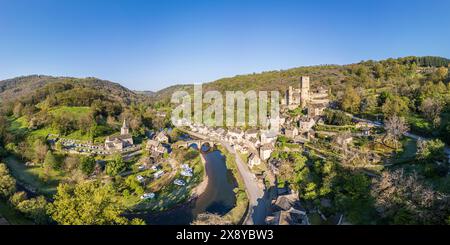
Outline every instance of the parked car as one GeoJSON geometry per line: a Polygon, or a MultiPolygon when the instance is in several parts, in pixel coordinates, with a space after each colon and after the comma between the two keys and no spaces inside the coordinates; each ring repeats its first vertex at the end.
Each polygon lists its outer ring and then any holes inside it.
{"type": "Polygon", "coordinates": [[[174,184],[181,186],[185,186],[186,185],[185,181],[184,181],[180,179],[176,179],[174,182],[174,184]]]}
{"type": "Polygon", "coordinates": [[[156,196],[155,195],[154,193],[147,193],[143,194],[140,198],[142,200],[152,199],[156,196]]]}

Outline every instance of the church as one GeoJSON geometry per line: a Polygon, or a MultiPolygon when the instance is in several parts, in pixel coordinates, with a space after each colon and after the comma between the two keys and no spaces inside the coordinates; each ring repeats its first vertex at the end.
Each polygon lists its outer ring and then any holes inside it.
{"type": "Polygon", "coordinates": [[[120,135],[112,136],[108,136],[105,141],[105,149],[109,151],[121,151],[125,148],[133,145],[133,139],[130,133],[129,132],[129,128],[125,118],[123,124],[121,128],[121,133],[120,135]]]}

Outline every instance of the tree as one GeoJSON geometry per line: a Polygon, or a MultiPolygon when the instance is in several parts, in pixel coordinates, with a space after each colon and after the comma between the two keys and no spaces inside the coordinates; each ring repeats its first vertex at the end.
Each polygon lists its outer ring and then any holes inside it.
{"type": "Polygon", "coordinates": [[[409,103],[408,99],[404,97],[394,96],[390,96],[392,97],[388,97],[382,107],[382,111],[385,117],[398,116],[406,115],[408,113],[409,109],[408,105],[409,103]]]}
{"type": "Polygon", "coordinates": [[[307,184],[305,189],[303,197],[304,195],[305,200],[313,200],[317,198],[318,196],[317,189],[316,191],[317,185],[315,183],[311,182],[307,184]]]}
{"type": "Polygon", "coordinates": [[[57,193],[54,197],[54,202],[48,206],[48,214],[58,223],[64,225],[115,225],[138,224],[142,224],[141,220],[130,221],[122,216],[121,215],[125,209],[121,201],[116,197],[116,193],[111,185],[104,185],[99,182],[86,182],[75,185],[74,187],[67,184],[60,184],[57,189],[57,193]]]}
{"type": "Polygon", "coordinates": [[[437,79],[441,80],[445,80],[447,78],[448,74],[448,68],[444,67],[439,67],[436,72],[437,79]]]}
{"type": "Polygon", "coordinates": [[[16,206],[20,203],[26,200],[27,198],[27,196],[25,192],[23,191],[19,191],[21,192],[17,192],[12,195],[9,200],[11,204],[11,205],[16,206]]]}
{"type": "Polygon", "coordinates": [[[50,167],[49,166],[53,169],[59,169],[61,167],[59,162],[53,153],[49,150],[46,155],[45,158],[44,162],[44,166],[50,167]]]}
{"type": "Polygon", "coordinates": [[[96,163],[94,157],[90,156],[85,156],[87,157],[82,157],[80,163],[80,170],[86,175],[90,175],[94,170],[96,163]]]}
{"type": "Polygon", "coordinates": [[[40,197],[33,198],[19,202],[16,206],[17,209],[38,224],[44,224],[48,223],[49,219],[47,213],[47,207],[48,203],[47,202],[43,196],[38,196],[40,197]]]}
{"type": "Polygon", "coordinates": [[[77,169],[80,163],[80,161],[78,157],[73,156],[69,156],[65,158],[64,163],[64,170],[68,172],[70,172],[75,169],[77,169]]]}
{"type": "Polygon", "coordinates": [[[378,212],[389,224],[446,224],[446,218],[450,215],[450,210],[448,207],[448,202],[442,193],[438,193],[420,179],[416,173],[410,174],[406,174],[402,168],[393,172],[385,171],[379,180],[374,183],[372,190],[372,194],[376,200],[375,204],[378,212]]]}
{"type": "Polygon", "coordinates": [[[428,121],[432,122],[434,127],[438,127],[440,123],[440,115],[443,107],[441,102],[435,99],[430,98],[426,98],[422,103],[419,109],[420,109],[424,116],[428,121]]]}
{"type": "Polygon", "coordinates": [[[395,143],[395,147],[397,148],[398,140],[409,130],[409,126],[408,125],[403,117],[394,116],[390,116],[385,122],[386,136],[391,138],[393,139],[395,143]]]}
{"type": "Polygon", "coordinates": [[[344,112],[342,111],[336,111],[327,109],[324,114],[325,119],[325,123],[332,125],[337,125],[339,126],[348,125],[352,123],[352,118],[344,112]]]}
{"type": "Polygon", "coordinates": [[[34,150],[35,160],[39,163],[45,162],[44,161],[46,157],[47,151],[48,153],[48,148],[46,144],[39,139],[37,139],[34,143],[34,150]]]}
{"type": "Polygon", "coordinates": [[[335,200],[336,208],[342,212],[344,212],[351,222],[357,224],[366,224],[372,222],[373,208],[373,199],[370,194],[370,187],[371,183],[370,179],[361,173],[348,172],[344,172],[339,175],[338,180],[335,186],[335,200]]]}
{"type": "Polygon", "coordinates": [[[115,154],[114,159],[107,164],[106,169],[106,173],[111,176],[114,176],[125,170],[126,166],[121,154],[115,154]]]}
{"type": "Polygon", "coordinates": [[[0,163],[0,197],[6,198],[7,197],[8,197],[14,193],[16,189],[16,182],[14,178],[10,175],[6,165],[2,163],[0,163]]]}
{"type": "Polygon", "coordinates": [[[445,145],[441,140],[437,139],[432,139],[434,140],[418,140],[417,143],[417,150],[416,154],[418,159],[423,160],[440,160],[444,159],[445,155],[445,150],[444,152],[445,145]]]}
{"type": "Polygon", "coordinates": [[[345,95],[342,100],[341,105],[343,110],[352,113],[358,113],[360,108],[361,99],[356,90],[351,86],[347,86],[344,93],[345,95]]]}
{"type": "Polygon", "coordinates": [[[287,182],[292,183],[295,176],[295,174],[294,170],[292,166],[289,162],[286,162],[282,163],[279,169],[279,178],[284,181],[287,182]]]}

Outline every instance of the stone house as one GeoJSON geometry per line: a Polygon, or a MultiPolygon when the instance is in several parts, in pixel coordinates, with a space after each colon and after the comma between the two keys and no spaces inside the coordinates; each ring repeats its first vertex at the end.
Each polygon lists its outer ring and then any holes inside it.
{"type": "Polygon", "coordinates": [[[303,134],[309,131],[314,127],[315,123],[314,119],[312,118],[308,118],[304,117],[299,120],[299,132],[303,134]]]}
{"type": "Polygon", "coordinates": [[[292,127],[290,128],[285,128],[284,131],[285,136],[289,138],[293,138],[297,136],[298,134],[299,136],[299,131],[296,127],[292,127]]]}
{"type": "Polygon", "coordinates": [[[274,131],[266,131],[262,133],[261,134],[261,140],[260,140],[262,145],[267,144],[274,144],[276,141],[278,137],[278,132],[274,131]]]}
{"type": "Polygon", "coordinates": [[[155,140],[161,143],[169,143],[169,136],[165,133],[167,132],[161,131],[160,134],[159,132],[155,138],[155,140]]]}
{"type": "Polygon", "coordinates": [[[261,164],[261,160],[257,154],[251,153],[248,159],[248,164],[250,168],[252,168],[257,165],[261,164]]]}
{"type": "Polygon", "coordinates": [[[265,161],[265,160],[269,159],[271,155],[274,150],[274,146],[271,144],[265,144],[260,147],[260,158],[265,161]]]}

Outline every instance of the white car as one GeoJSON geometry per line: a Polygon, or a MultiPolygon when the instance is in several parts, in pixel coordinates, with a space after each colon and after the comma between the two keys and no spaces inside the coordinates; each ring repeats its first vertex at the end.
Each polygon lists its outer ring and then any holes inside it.
{"type": "Polygon", "coordinates": [[[143,194],[140,198],[142,200],[152,199],[156,196],[155,195],[154,193],[147,193],[143,194]]]}
{"type": "Polygon", "coordinates": [[[139,175],[136,177],[137,180],[142,183],[145,179],[143,176],[139,175]]]}
{"type": "Polygon", "coordinates": [[[157,179],[158,179],[163,176],[164,172],[165,171],[161,170],[155,173],[154,174],[154,178],[157,179]]]}
{"type": "Polygon", "coordinates": [[[192,177],[193,175],[192,171],[182,170],[180,174],[183,176],[188,177],[192,177]]]}
{"type": "Polygon", "coordinates": [[[183,180],[179,179],[176,179],[174,182],[174,184],[181,186],[185,186],[186,184],[183,180]]]}
{"type": "Polygon", "coordinates": [[[141,165],[138,167],[138,171],[139,169],[141,171],[146,169],[146,166],[145,165],[141,165]]]}

